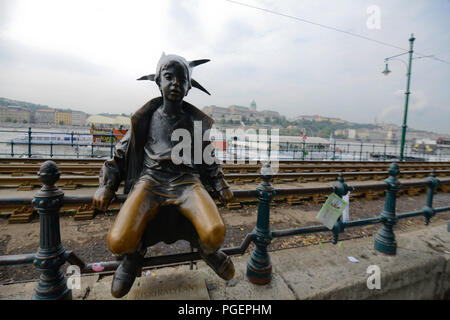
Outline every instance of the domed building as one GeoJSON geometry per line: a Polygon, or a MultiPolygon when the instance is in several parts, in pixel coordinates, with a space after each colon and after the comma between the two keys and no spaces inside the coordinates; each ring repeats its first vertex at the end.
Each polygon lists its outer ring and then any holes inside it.
{"type": "Polygon", "coordinates": [[[250,110],[252,111],[256,111],[257,106],[255,100],[252,100],[251,104],[250,105],[250,110]]]}
{"type": "Polygon", "coordinates": [[[212,118],[217,121],[224,120],[226,121],[231,120],[235,121],[236,120],[240,121],[243,119],[259,120],[260,122],[264,122],[267,118],[271,120],[285,118],[278,113],[279,112],[267,110],[263,111],[258,111],[256,101],[252,100],[249,107],[242,106],[236,105],[232,105],[226,108],[213,105],[204,107],[202,111],[212,118]]]}

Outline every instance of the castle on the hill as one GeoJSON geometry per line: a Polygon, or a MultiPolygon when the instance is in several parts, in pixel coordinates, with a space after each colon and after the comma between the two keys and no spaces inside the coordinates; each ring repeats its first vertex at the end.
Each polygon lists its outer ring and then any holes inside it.
{"type": "Polygon", "coordinates": [[[226,121],[232,120],[235,121],[240,121],[244,119],[258,120],[263,124],[267,119],[271,120],[285,118],[278,113],[279,112],[267,110],[263,111],[258,111],[256,103],[253,99],[249,107],[242,106],[236,105],[232,105],[226,108],[213,105],[204,107],[202,111],[212,118],[217,121],[225,120],[226,121]]]}

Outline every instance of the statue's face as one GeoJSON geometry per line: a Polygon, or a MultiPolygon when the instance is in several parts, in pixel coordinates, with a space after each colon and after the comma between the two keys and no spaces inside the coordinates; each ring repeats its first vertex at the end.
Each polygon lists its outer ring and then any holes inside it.
{"type": "Polygon", "coordinates": [[[187,70],[183,66],[178,63],[170,63],[161,70],[160,81],[160,89],[164,97],[169,100],[174,101],[181,101],[188,92],[188,79],[186,74],[187,70]]]}

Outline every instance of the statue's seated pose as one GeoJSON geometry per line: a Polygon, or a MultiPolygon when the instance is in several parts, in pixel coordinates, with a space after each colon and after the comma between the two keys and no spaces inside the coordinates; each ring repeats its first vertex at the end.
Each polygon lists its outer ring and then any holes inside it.
{"type": "Polygon", "coordinates": [[[143,77],[137,80],[151,80],[156,82],[163,96],[151,100],[133,114],[131,118],[131,128],[123,138],[115,147],[113,158],[104,162],[100,176],[100,185],[94,196],[93,204],[97,209],[106,210],[121,182],[125,181],[124,192],[129,194],[107,236],[107,244],[112,253],[125,256],[114,275],[111,290],[113,297],[121,297],[128,293],[140,270],[147,247],[161,241],[169,243],[182,239],[189,241],[193,247],[198,249],[203,260],[223,279],[228,280],[234,277],[234,267],[230,258],[219,249],[223,243],[226,229],[222,218],[212,197],[217,197],[222,201],[227,202],[233,200],[233,194],[225,180],[221,167],[215,161],[208,165],[203,158],[204,149],[214,152],[208,134],[213,123],[212,119],[195,107],[182,99],[193,86],[209,94],[198,82],[191,78],[192,68],[210,60],[199,60],[188,62],[183,57],[163,54],[157,66],[156,74],[143,77]],[[171,140],[172,132],[177,129],[186,129],[192,139],[190,161],[186,161],[185,153],[181,164],[172,160],[177,142],[171,140]],[[201,160],[198,164],[198,147],[194,151],[194,132],[201,126],[201,160]]]}

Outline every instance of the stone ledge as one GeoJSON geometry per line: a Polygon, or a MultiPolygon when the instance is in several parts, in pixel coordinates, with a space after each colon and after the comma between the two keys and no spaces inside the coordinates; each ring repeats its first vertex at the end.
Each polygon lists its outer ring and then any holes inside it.
{"type": "Polygon", "coordinates": [[[397,255],[391,256],[380,253],[373,248],[373,237],[344,242],[343,248],[327,243],[322,250],[317,247],[309,247],[293,254],[289,252],[277,254],[272,260],[276,272],[280,274],[293,291],[298,299],[443,299],[445,295],[450,289],[448,261],[449,257],[445,250],[449,251],[450,241],[450,235],[443,224],[438,226],[398,235],[397,240],[398,246],[397,255]],[[381,271],[381,289],[368,290],[367,281],[369,275],[366,268],[371,265],[378,265],[381,271]],[[349,262],[348,256],[352,256],[360,261],[357,263],[349,262]],[[428,242],[434,241],[434,245],[430,247],[428,242]]]}

